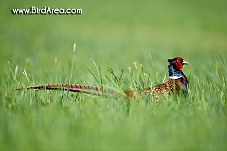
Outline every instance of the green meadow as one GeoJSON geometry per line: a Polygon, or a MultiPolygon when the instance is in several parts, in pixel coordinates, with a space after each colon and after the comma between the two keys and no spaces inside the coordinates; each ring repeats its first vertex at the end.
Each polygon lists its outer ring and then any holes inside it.
{"type": "Polygon", "coordinates": [[[227,149],[227,63],[227,2],[223,0],[194,0],[188,1],[172,0],[112,1],[108,0],[88,1],[46,1],[42,0],[36,1],[10,1],[0,0],[0,136],[0,151],[15,150],[27,151],[34,150],[123,150],[174,150],[214,150],[223,151],[227,149]],[[167,59],[182,56],[190,64],[182,69],[189,80],[189,93],[188,97],[178,96],[171,96],[155,100],[148,96],[144,96],[127,99],[121,94],[122,90],[131,89],[143,89],[166,81],[168,77],[167,64],[167,59]],[[29,90],[15,91],[15,88],[46,83],[75,83],[101,87],[115,90],[120,93],[115,96],[98,96],[64,91],[29,90]],[[30,8],[32,5],[41,8],[45,6],[52,8],[82,8],[82,15],[12,15],[11,8],[30,8]]]}

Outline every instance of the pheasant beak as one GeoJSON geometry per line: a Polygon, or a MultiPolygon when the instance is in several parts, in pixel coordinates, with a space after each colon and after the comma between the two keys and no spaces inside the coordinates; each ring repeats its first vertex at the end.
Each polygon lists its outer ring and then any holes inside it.
{"type": "Polygon", "coordinates": [[[183,61],[183,65],[188,65],[188,62],[184,60],[183,61]]]}

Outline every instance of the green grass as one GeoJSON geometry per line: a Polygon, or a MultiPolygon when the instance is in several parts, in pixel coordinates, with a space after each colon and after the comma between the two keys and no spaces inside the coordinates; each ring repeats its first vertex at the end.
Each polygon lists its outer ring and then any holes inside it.
{"type": "Polygon", "coordinates": [[[183,1],[178,0],[168,1],[126,1],[122,2],[106,1],[88,2],[80,1],[76,2],[68,1],[9,2],[0,0],[0,57],[0,150],[120,150],[227,150],[227,112],[226,108],[227,96],[227,68],[227,18],[226,1],[201,0],[183,1]],[[15,88],[27,85],[47,83],[78,83],[101,86],[117,90],[141,88],[157,84],[167,80],[167,59],[181,55],[190,64],[183,69],[189,79],[190,85],[189,96],[185,98],[180,96],[176,97],[163,98],[157,103],[153,100],[145,96],[128,101],[122,96],[112,97],[100,97],[83,94],[57,91],[35,91],[31,90],[19,91],[14,91],[15,88]],[[21,15],[15,16],[10,13],[10,8],[27,8],[33,6],[46,6],[62,8],[83,8],[83,14],[79,16],[61,15],[35,15],[31,16],[21,15]],[[75,42],[77,46],[73,54],[73,46],[75,42]],[[112,70],[117,78],[114,78],[112,70]],[[143,68],[142,72],[140,64],[143,68]]]}

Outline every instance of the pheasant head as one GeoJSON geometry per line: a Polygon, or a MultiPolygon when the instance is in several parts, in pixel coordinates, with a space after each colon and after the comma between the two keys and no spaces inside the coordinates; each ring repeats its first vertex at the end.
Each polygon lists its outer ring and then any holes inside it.
{"type": "Polygon", "coordinates": [[[169,63],[168,67],[169,73],[169,78],[172,79],[178,79],[184,76],[185,76],[183,72],[182,73],[183,65],[188,65],[188,61],[187,63],[183,58],[179,57],[175,57],[177,58],[169,59],[168,60],[169,63]]]}
{"type": "Polygon", "coordinates": [[[169,59],[168,60],[169,64],[168,66],[169,76],[168,85],[171,91],[173,92],[177,92],[181,90],[186,94],[188,93],[188,85],[189,83],[187,78],[184,74],[182,70],[184,65],[188,65],[188,62],[184,60],[184,59],[180,57],[175,57],[177,58],[169,59]]]}

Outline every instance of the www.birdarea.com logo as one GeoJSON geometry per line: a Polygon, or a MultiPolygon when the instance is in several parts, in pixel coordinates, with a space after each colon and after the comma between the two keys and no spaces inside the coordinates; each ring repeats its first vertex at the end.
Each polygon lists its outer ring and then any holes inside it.
{"type": "Polygon", "coordinates": [[[56,15],[81,15],[82,13],[82,9],[80,8],[52,8],[45,6],[41,8],[33,6],[29,8],[15,8],[11,9],[12,14],[15,15],[40,15],[38,14],[43,15],[53,15],[51,14],[56,15]]]}

